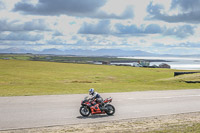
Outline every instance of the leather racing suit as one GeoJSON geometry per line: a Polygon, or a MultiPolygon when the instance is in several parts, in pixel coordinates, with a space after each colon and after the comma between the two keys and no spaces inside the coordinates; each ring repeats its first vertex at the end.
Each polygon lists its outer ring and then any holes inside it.
{"type": "Polygon", "coordinates": [[[97,92],[93,92],[95,93],[92,93],[92,95],[91,99],[95,100],[96,98],[96,102],[100,104],[100,106],[103,106],[103,99],[97,92]]]}

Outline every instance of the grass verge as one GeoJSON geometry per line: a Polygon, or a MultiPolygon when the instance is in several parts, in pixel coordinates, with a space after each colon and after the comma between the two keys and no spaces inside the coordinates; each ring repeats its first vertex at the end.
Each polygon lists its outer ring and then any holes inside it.
{"type": "MultiPolygon", "coordinates": [[[[0,96],[18,96],[41,95],[64,94],[87,93],[89,88],[95,88],[98,92],[102,93],[107,92],[123,92],[136,91],[159,90],[169,90],[186,89],[190,89],[199,88],[199,84],[189,84],[181,81],[183,79],[174,78],[173,75],[175,70],[170,69],[152,68],[141,68],[122,66],[98,65],[82,64],[62,63],[48,62],[32,61],[10,60],[0,60],[0,96]]],[[[194,81],[200,77],[196,75],[196,79],[192,78],[194,81]]]]}

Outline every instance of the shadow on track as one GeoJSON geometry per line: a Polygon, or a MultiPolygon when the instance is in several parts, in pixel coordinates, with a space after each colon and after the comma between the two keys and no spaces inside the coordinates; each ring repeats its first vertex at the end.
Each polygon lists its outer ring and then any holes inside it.
{"type": "Polygon", "coordinates": [[[107,116],[109,115],[99,114],[94,114],[96,115],[91,115],[87,117],[79,116],[78,116],[75,118],[82,119],[93,119],[100,118],[111,117],[115,115],[107,116]]]}

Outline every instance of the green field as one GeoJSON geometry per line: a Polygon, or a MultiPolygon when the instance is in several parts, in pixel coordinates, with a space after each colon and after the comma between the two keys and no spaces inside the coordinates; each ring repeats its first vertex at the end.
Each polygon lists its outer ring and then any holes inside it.
{"type": "MultiPolygon", "coordinates": [[[[41,95],[64,94],[87,93],[89,88],[95,88],[99,93],[108,92],[124,92],[135,91],[158,90],[164,90],[187,89],[200,88],[199,83],[193,84],[185,83],[184,80],[187,80],[187,77],[178,76],[179,78],[173,77],[174,71],[178,70],[155,68],[140,68],[124,66],[97,65],[87,64],[58,63],[54,62],[31,61],[17,60],[0,60],[0,96],[8,96],[31,95],[41,95]]],[[[197,74],[194,76],[189,76],[195,81],[194,77],[199,79],[199,75],[197,74]]]]}

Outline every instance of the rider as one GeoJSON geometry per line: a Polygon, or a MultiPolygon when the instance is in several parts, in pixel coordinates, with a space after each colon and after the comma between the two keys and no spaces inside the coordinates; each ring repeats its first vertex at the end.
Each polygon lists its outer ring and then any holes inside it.
{"type": "Polygon", "coordinates": [[[96,93],[92,87],[90,90],[89,88],[89,95],[91,95],[93,96],[89,99],[94,100],[96,100],[102,108],[103,106],[103,99],[97,92],[96,93]]]}

